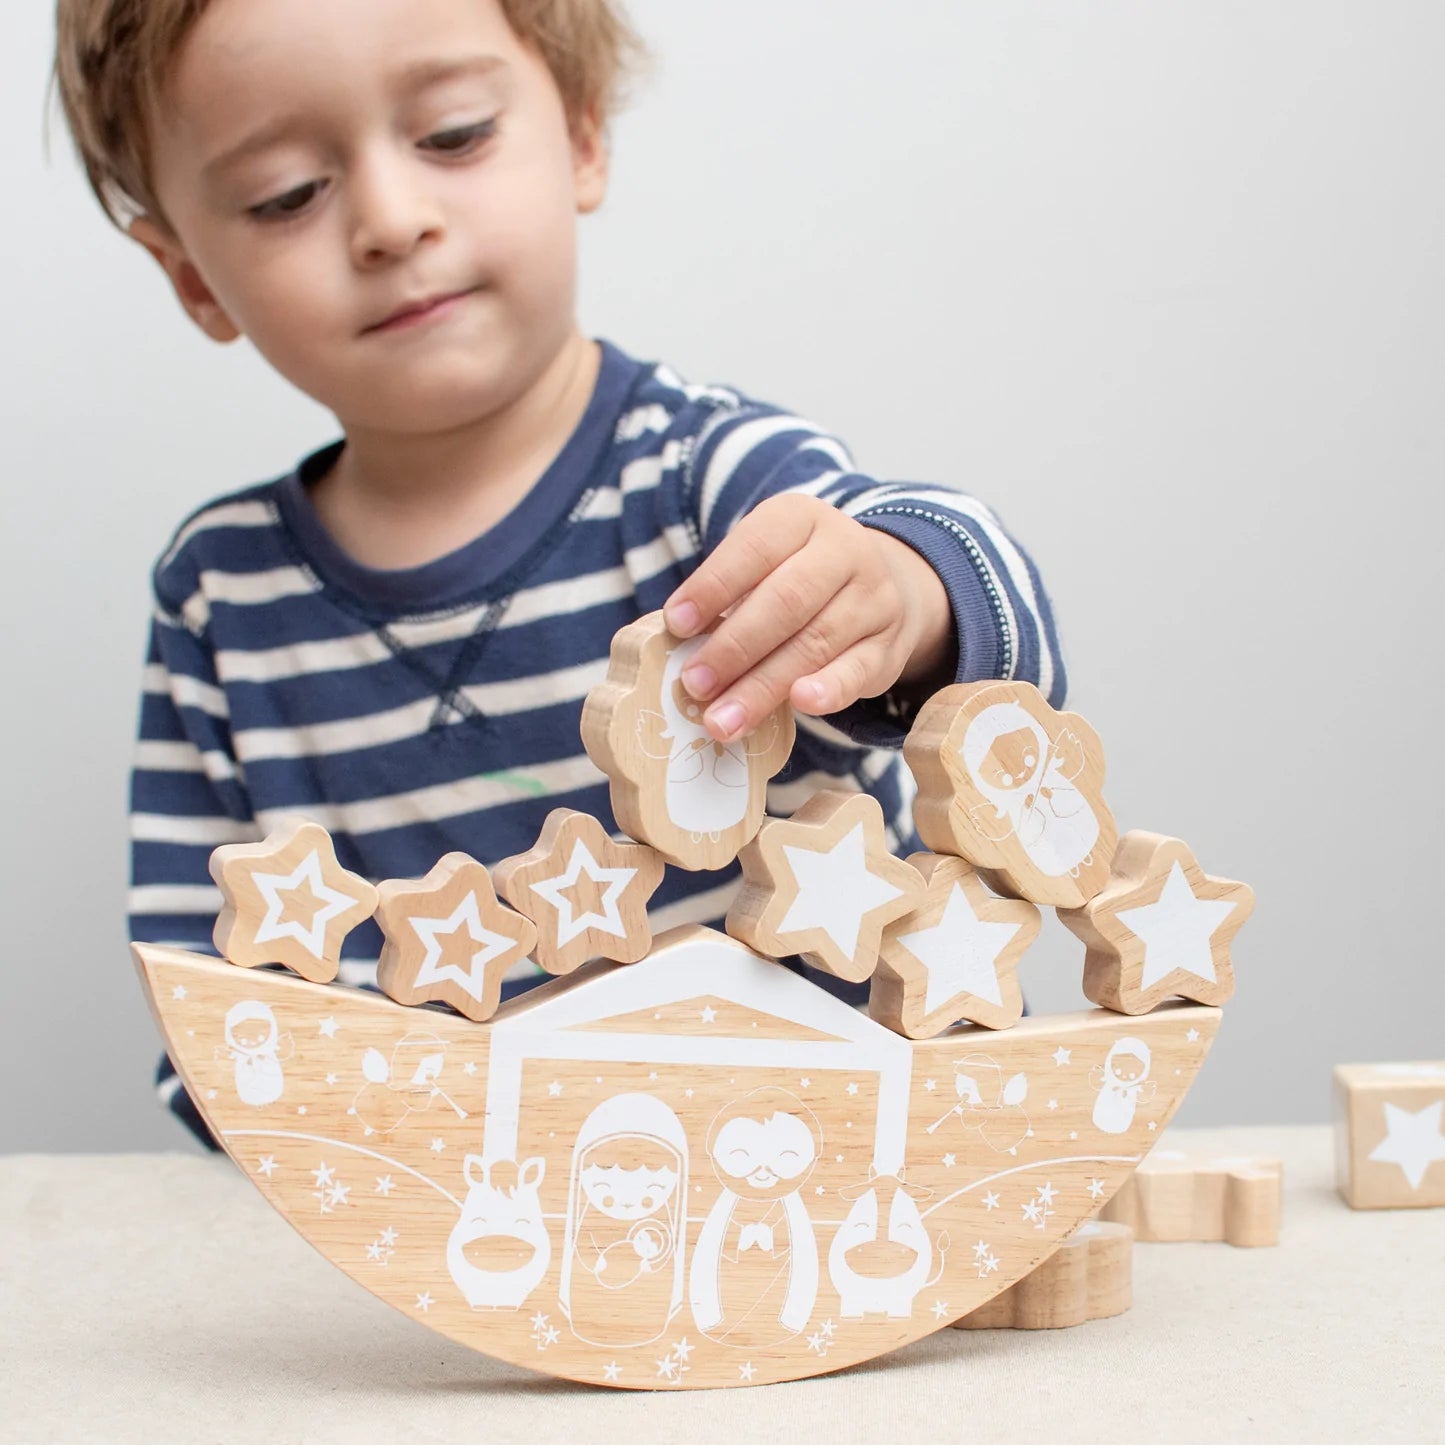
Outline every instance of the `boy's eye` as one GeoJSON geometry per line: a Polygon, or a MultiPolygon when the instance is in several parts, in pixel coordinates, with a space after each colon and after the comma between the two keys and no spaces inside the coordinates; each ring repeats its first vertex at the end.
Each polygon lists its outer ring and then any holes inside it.
{"type": "Polygon", "coordinates": [[[496,129],[496,118],[490,118],[481,122],[434,133],[421,142],[423,148],[450,155],[463,153],[490,138],[496,129]]]}
{"type": "Polygon", "coordinates": [[[300,213],[320,192],[324,183],[317,181],[305,183],[255,206],[248,207],[248,214],[261,221],[284,219],[300,213]]]}

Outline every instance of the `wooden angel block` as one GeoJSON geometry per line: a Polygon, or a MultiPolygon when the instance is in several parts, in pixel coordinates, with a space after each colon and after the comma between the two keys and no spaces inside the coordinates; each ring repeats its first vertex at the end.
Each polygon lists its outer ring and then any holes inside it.
{"type": "Polygon", "coordinates": [[[1334,1072],[1334,1104],[1337,1188],[1347,1203],[1357,1209],[1445,1206],[1445,1062],[1338,1065],[1334,1072]]]}
{"type": "Polygon", "coordinates": [[[727,933],[776,959],[797,953],[814,966],[854,983],[868,979],[878,962],[884,927],[921,906],[926,889],[918,871],[893,855],[888,848],[881,807],[871,795],[827,790],[815,794],[789,820],[767,819],[758,836],[740,854],[744,883],[726,917],[727,933]]]}
{"type": "Polygon", "coordinates": [[[1131,1308],[1133,1231],[1124,1224],[1089,1221],[1080,1226],[1046,1261],[986,1304],[955,1322],[954,1329],[1057,1329],[1119,1315],[1131,1308]]]}
{"type": "Polygon", "coordinates": [[[1185,842],[1152,833],[1133,831],[1121,841],[1107,887],[1081,909],[1058,911],[1061,922],[1087,945],[1083,990],[1091,1002],[1130,1014],[1146,1013],[1168,997],[1178,995],[1212,1006],[1222,1005],[1234,992],[1234,976],[1230,951],[1233,939],[1253,911],[1254,894],[1246,884],[1204,874],[1185,842]]]}
{"type": "Polygon", "coordinates": [[[301,817],[284,821],[261,842],[220,846],[213,851],[208,867],[225,900],[212,935],[217,949],[232,963],[248,968],[281,963],[312,982],[329,982],[337,976],[342,942],[350,931],[374,913],[378,892],[367,880],[340,867],[331,838],[324,828],[301,817]]]}
{"type": "Polygon", "coordinates": [[[1102,794],[1106,760],[1100,740],[1089,724],[1075,714],[1056,712],[1033,685],[1011,682],[986,682],[947,686],[924,706],[905,744],[905,757],[919,785],[913,813],[920,836],[931,850],[964,858],[975,866],[997,892],[1064,909],[1083,905],[1106,885],[1117,839],[1116,825],[1102,794]]]}
{"type": "Polygon", "coordinates": [[[795,726],[791,707],[783,703],[750,736],[727,743],[715,742],[703,724],[704,705],[687,693],[680,676],[706,641],[708,633],[681,642],[666,630],[661,611],[645,616],[614,634],[607,680],[588,694],[580,728],[588,756],[610,780],[612,808],[622,830],[655,848],[670,862],[689,871],[724,868],[757,832],[763,818],[767,781],[784,766],[793,748],[795,726]]]}
{"type": "Polygon", "coordinates": [[[1018,962],[1040,932],[1040,910],[1026,901],[998,899],[987,890],[973,868],[961,859],[917,852],[906,861],[921,876],[927,893],[919,907],[890,923],[883,933],[880,958],[870,989],[869,1012],[874,1019],[909,1038],[931,1038],[960,1021],[971,1021],[993,1029],[1009,1029],[1022,1017],[1023,999],[1017,976],[1018,962]]]}
{"type": "Polygon", "coordinates": [[[499,892],[536,924],[535,960],[551,974],[568,974],[590,958],[598,957],[631,964],[646,955],[653,941],[647,913],[648,902],[662,880],[665,863],[650,846],[615,842],[595,818],[569,809],[556,809],[548,815],[537,843],[529,852],[503,860],[493,871],[499,892]]]}
{"type": "Polygon", "coordinates": [[[1130,1226],[1138,1242],[1224,1242],[1243,1247],[1272,1246],[1278,1244],[1282,1189],[1282,1164],[1276,1157],[1212,1157],[1173,1150],[1154,1150],[1101,1212],[1102,1219],[1130,1226]]]}
{"type": "Polygon", "coordinates": [[[502,982],[509,970],[529,954],[538,932],[531,921],[498,901],[486,868],[465,853],[448,853],[421,881],[386,881],[379,886],[378,922],[385,937],[377,972],[378,985],[386,995],[407,1006],[432,1001],[444,1002],[475,1022],[489,1020],[499,1005],[502,982]]]}

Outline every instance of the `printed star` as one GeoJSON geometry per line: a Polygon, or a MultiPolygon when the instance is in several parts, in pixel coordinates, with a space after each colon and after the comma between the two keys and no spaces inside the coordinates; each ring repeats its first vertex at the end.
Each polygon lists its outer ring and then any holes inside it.
{"type": "Polygon", "coordinates": [[[604,1367],[604,1380],[608,1382],[616,1382],[620,1377],[621,1367],[614,1361],[607,1363],[604,1367]]]}
{"type": "Polygon", "coordinates": [[[669,1356],[657,1361],[659,1377],[663,1377],[671,1381],[676,1378],[677,1363],[669,1356]]]}
{"type": "Polygon", "coordinates": [[[345,1205],[349,1202],[348,1197],[351,1187],[338,1181],[331,1185],[327,1202],[333,1206],[345,1205]]]}
{"type": "Polygon", "coordinates": [[[331,1039],[335,1038],[339,1027],[333,1015],[318,1022],[318,1034],[331,1039]]]}
{"type": "Polygon", "coordinates": [[[1000,1202],[998,1194],[994,1192],[989,1192],[984,1197],[983,1202],[985,1209],[991,1211],[1000,1207],[1000,1202]]]}
{"type": "Polygon", "coordinates": [[[845,1092],[851,1096],[856,1096],[859,1091],[859,1085],[855,1082],[851,1082],[846,1085],[845,1092]]]}
{"type": "Polygon", "coordinates": [[[820,1331],[825,1339],[830,1340],[834,1337],[835,1327],[833,1320],[830,1318],[824,1320],[820,1327],[820,1331]]]}
{"type": "Polygon", "coordinates": [[[548,1326],[549,1320],[546,1314],[539,1312],[531,1318],[531,1328],[536,1332],[543,1332],[548,1326]]]}
{"type": "Polygon", "coordinates": [[[475,1076],[478,1067],[474,1061],[468,1060],[463,1066],[464,1073],[469,1076],[475,1076]]]}
{"type": "Polygon", "coordinates": [[[816,1186],[814,1191],[817,1196],[821,1196],[826,1192],[823,1185],[816,1186]]]}
{"type": "Polygon", "coordinates": [[[316,1170],[312,1170],[315,1183],[319,1188],[331,1184],[334,1176],[334,1172],[331,1167],[326,1165],[323,1161],[316,1170]]]}
{"type": "Polygon", "coordinates": [[[410,917],[409,921],[425,952],[412,986],[419,988],[454,980],[474,1001],[481,1002],[487,993],[487,966],[504,954],[517,952],[519,940],[514,936],[493,931],[483,924],[477,892],[469,891],[446,918],[410,917]],[[444,961],[449,954],[462,957],[465,965],[444,961]],[[454,942],[461,936],[460,948],[454,942]],[[445,940],[453,940],[450,948],[445,940]]]}
{"type": "Polygon", "coordinates": [[[374,1242],[366,1246],[367,1259],[378,1260],[382,1257],[382,1249],[379,1243],[374,1242]]]}
{"type": "Polygon", "coordinates": [[[184,1000],[187,996],[187,991],[184,985],[176,985],[172,991],[172,998],[178,1000],[184,1000]]]}
{"type": "Polygon", "coordinates": [[[1022,1205],[1023,1219],[1029,1223],[1041,1223],[1041,1207],[1038,1203],[1031,1201],[1022,1205]]]}
{"type": "Polygon", "coordinates": [[[936,1318],[940,1319],[946,1316],[948,1312],[947,1303],[941,1300],[936,1300],[931,1309],[936,1318]]]}
{"type": "Polygon", "coordinates": [[[417,1296],[416,1307],[426,1313],[434,1302],[429,1292],[425,1292],[417,1296]]]}
{"type": "Polygon", "coordinates": [[[810,1349],[821,1354],[824,1344],[823,1337],[819,1334],[815,1334],[807,1336],[807,1343],[810,1349]]]}
{"type": "Polygon", "coordinates": [[[562,1095],[563,1091],[563,1086],[560,1081],[554,1080],[548,1084],[548,1093],[549,1097],[558,1097],[562,1095]]]}
{"type": "Polygon", "coordinates": [[[298,1115],[305,1116],[308,1112],[308,1108],[304,1105],[300,1105],[297,1110],[298,1115]]]}
{"type": "Polygon", "coordinates": [[[689,1099],[693,1097],[695,1091],[691,1088],[684,1089],[684,1097],[689,1099]]]}
{"type": "Polygon", "coordinates": [[[393,1229],[389,1227],[381,1232],[380,1238],[382,1242],[387,1248],[391,1248],[395,1243],[398,1237],[397,1232],[393,1229]]]}
{"type": "Polygon", "coordinates": [[[689,1359],[694,1347],[685,1336],[674,1345],[674,1351],[678,1359],[684,1361],[689,1359]]]}
{"type": "Polygon", "coordinates": [[[559,946],[564,946],[590,928],[624,939],[627,931],[619,910],[620,897],[637,875],[637,868],[601,868],[584,841],[580,839],[574,845],[565,872],[552,879],[534,882],[531,889],[552,904],[558,913],[557,938],[559,946]]]}
{"type": "Polygon", "coordinates": [[[1071,1060],[1071,1050],[1059,1046],[1052,1056],[1056,1066],[1063,1066],[1069,1064],[1071,1060]]]}
{"type": "Polygon", "coordinates": [[[656,1070],[649,1073],[649,1082],[656,1082],[659,1076],[656,1070]]]}
{"type": "Polygon", "coordinates": [[[275,1166],[274,1156],[263,1156],[259,1161],[256,1172],[268,1178],[274,1174],[275,1166]]]}
{"type": "Polygon", "coordinates": [[[974,1256],[976,1260],[985,1258],[989,1252],[989,1246],[985,1241],[979,1240],[974,1247],[974,1256]]]}
{"type": "Polygon", "coordinates": [[[1096,1200],[1102,1197],[1104,1192],[1104,1182],[1096,1178],[1091,1178],[1088,1183],[1088,1187],[1091,1199],[1096,1200]]]}
{"type": "Polygon", "coordinates": [[[1396,1164],[1401,1168],[1412,1190],[1419,1188],[1431,1164],[1445,1159],[1445,1138],[1441,1131],[1442,1112],[1445,1108],[1445,1101],[1438,1101],[1415,1113],[1388,1103],[1384,1104],[1386,1136],[1368,1156],[1371,1161],[1396,1164]]]}
{"type": "Polygon", "coordinates": [[[545,1331],[542,1338],[539,1342],[539,1347],[544,1348],[558,1342],[560,1338],[560,1331],[555,1327],[548,1327],[545,1331]]]}
{"type": "Polygon", "coordinates": [[[290,873],[283,875],[255,871],[250,876],[265,905],[265,915],[255,929],[254,944],[259,945],[290,939],[297,941],[316,959],[322,959],[326,951],[328,926],[356,909],[358,899],[351,893],[325,883],[318,849],[312,848],[290,873]]]}
{"type": "Polygon", "coordinates": [[[955,1166],[956,1162],[956,1156],[951,1153],[946,1153],[942,1158],[943,1165],[947,1168],[951,1168],[955,1166]]]}
{"type": "Polygon", "coordinates": [[[329,1073],[325,1075],[325,1083],[328,1085],[335,1085],[338,1081],[338,1076],[334,1073],[329,1073]]]}
{"type": "Polygon", "coordinates": [[[1057,1192],[1050,1183],[1047,1183],[1037,1191],[1040,1203],[1046,1206],[1051,1205],[1056,1197],[1057,1192]]]}
{"type": "Polygon", "coordinates": [[[1210,943],[1213,934],[1235,910],[1235,903],[1200,899],[1191,888],[1178,861],[1174,862],[1158,902],[1118,912],[1118,921],[1145,941],[1145,957],[1140,989],[1147,989],[1178,968],[1213,983],[1217,981],[1210,943]]]}
{"type": "Polygon", "coordinates": [[[439,1137],[435,1137],[431,1140],[430,1149],[434,1152],[441,1153],[445,1147],[444,1141],[439,1137]]]}
{"type": "Polygon", "coordinates": [[[740,1376],[743,1381],[747,1382],[751,1382],[756,1373],[755,1367],[749,1362],[739,1366],[740,1376]]]}
{"type": "Polygon", "coordinates": [[[215,1100],[218,1096],[218,1091],[213,1088],[206,1091],[206,1096],[208,1100],[215,1100]]]}
{"type": "Polygon", "coordinates": [[[1157,1130],[1157,1121],[1149,1121],[1147,1125],[1147,1131],[1153,1132],[1157,1130]]]}
{"type": "Polygon", "coordinates": [[[932,928],[900,934],[897,942],[922,964],[927,975],[923,1012],[932,1014],[957,996],[967,994],[1001,1008],[1004,1002],[998,974],[999,961],[1024,926],[1023,922],[989,922],[979,916],[961,884],[953,883],[941,918],[932,928]]]}
{"type": "Polygon", "coordinates": [[[800,1087],[806,1089],[811,1087],[811,1078],[805,1077],[800,1080],[800,1087]]]}
{"type": "Polygon", "coordinates": [[[1190,1028],[1186,1034],[1186,1040],[1190,1043],[1194,1043],[1198,1041],[1200,1036],[1199,1031],[1194,1028],[1190,1028]]]}
{"type": "Polygon", "coordinates": [[[1049,1099],[1046,1106],[1049,1111],[1057,1110],[1058,1106],[1058,1099],[1049,1099]]]}
{"type": "Polygon", "coordinates": [[[1000,1259],[996,1256],[991,1256],[983,1262],[983,1267],[985,1274],[997,1271],[1000,1265],[1000,1259]]]}
{"type": "Polygon", "coordinates": [[[930,1078],[925,1080],[924,1086],[926,1091],[933,1092],[937,1088],[936,1080],[930,1078]]]}
{"type": "Polygon", "coordinates": [[[374,1192],[382,1194],[385,1198],[396,1187],[390,1175],[387,1175],[377,1179],[374,1192]]]}
{"type": "Polygon", "coordinates": [[[702,1021],[709,1024],[715,1021],[716,1017],[716,1010],[709,1005],[701,1009],[701,1015],[702,1021]]]}

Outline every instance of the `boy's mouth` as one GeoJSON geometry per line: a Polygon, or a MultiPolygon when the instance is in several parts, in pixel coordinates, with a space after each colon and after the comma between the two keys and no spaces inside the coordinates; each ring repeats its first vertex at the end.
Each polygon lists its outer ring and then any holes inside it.
{"type": "Polygon", "coordinates": [[[475,292],[479,288],[473,287],[455,291],[436,293],[424,298],[405,303],[382,320],[364,328],[362,334],[398,329],[419,323],[453,309],[456,303],[475,292]]]}

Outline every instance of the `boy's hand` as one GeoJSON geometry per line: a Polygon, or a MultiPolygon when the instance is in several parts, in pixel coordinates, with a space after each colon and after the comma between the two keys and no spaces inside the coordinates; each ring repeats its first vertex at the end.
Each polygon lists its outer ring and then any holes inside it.
{"type": "Polygon", "coordinates": [[[954,626],[946,589],[930,564],[905,543],[859,523],[818,498],[787,494],[771,497],[747,514],[668,600],[663,611],[669,631],[682,639],[711,629],[713,634],[681,677],[686,690],[697,700],[710,703],[704,720],[712,737],[725,742],[752,732],[783,699],[801,713],[820,715],[839,711],[860,698],[878,696],[898,682],[922,682],[942,672],[954,655],[954,626]]]}

